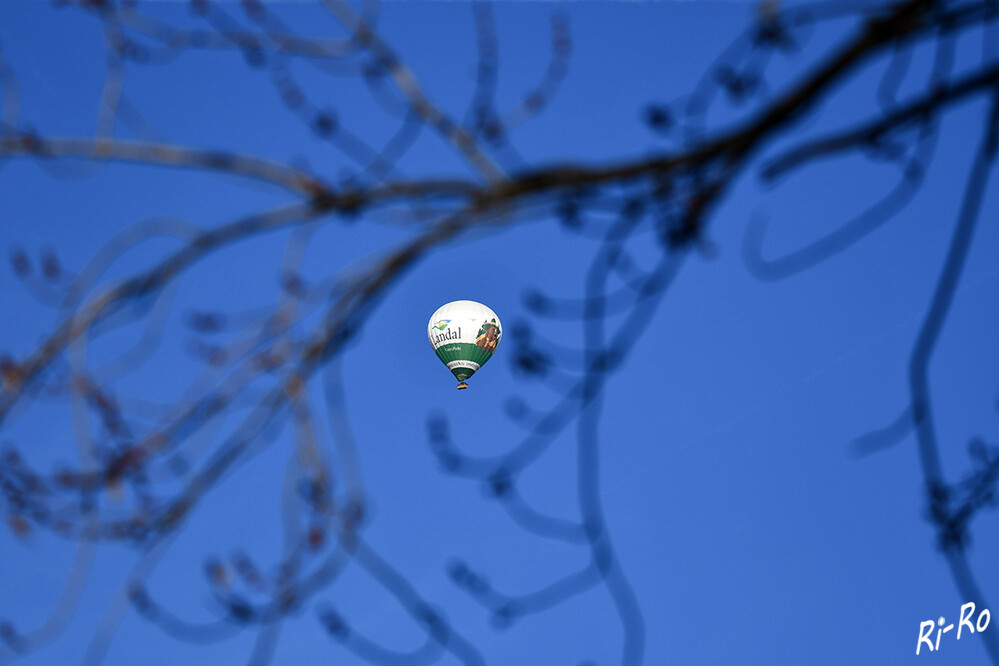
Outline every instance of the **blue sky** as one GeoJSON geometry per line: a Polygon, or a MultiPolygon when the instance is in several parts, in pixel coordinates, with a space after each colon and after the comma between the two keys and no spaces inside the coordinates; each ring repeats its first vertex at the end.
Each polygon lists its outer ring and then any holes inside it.
{"type": "MultiPolygon", "coordinates": [[[[645,663],[985,663],[986,653],[978,635],[946,642],[936,654],[914,655],[920,621],[941,616],[955,622],[962,602],[927,520],[915,438],[861,459],[850,453],[853,439],[890,423],[907,404],[907,364],[943,260],[986,107],[979,101],[962,104],[946,117],[926,184],[904,212],[847,252],[783,282],[761,282],[748,271],[739,249],[749,220],[769,219],[765,254],[782,255],[841,225],[891,187],[892,169],[853,158],[831,160],[770,185],[746,172],[717,211],[708,230],[716,255],[691,254],[622,368],[607,383],[599,431],[601,499],[619,562],[636,593],[646,629],[645,663]]],[[[505,452],[524,436],[503,409],[513,395],[542,411],[556,404],[556,393],[513,372],[511,338],[460,394],[424,338],[427,319],[442,303],[468,298],[490,305],[508,328],[525,321],[548,339],[578,343],[580,325],[537,318],[522,303],[527,289],[578,298],[595,246],[542,215],[431,252],[386,293],[339,364],[371,512],[365,539],[492,664],[619,664],[622,633],[612,602],[600,586],[498,631],[484,609],[448,579],[447,566],[460,558],[509,594],[530,593],[585,565],[585,550],[525,533],[474,482],[445,474],[425,441],[428,414],[447,414],[455,442],[470,455],[505,452]]],[[[547,61],[549,18],[555,9],[569,17],[574,47],[568,73],[550,107],[511,136],[523,160],[536,164],[629,158],[668,146],[641,123],[646,104],[681,99],[753,14],[750,2],[503,2],[494,7],[499,40],[499,106],[512,105],[542,74],[547,61]]],[[[0,172],[1,241],[33,256],[50,246],[69,269],[80,269],[109,238],[143,219],[170,218],[172,226],[209,228],[290,200],[287,193],[230,176],[121,164],[58,175],[24,159],[7,161],[0,172]]],[[[351,163],[284,109],[265,71],[248,68],[239,52],[185,53],[167,65],[127,68],[125,95],[155,131],[177,143],[246,152],[298,164],[336,180],[351,163]]],[[[971,470],[966,444],[976,435],[994,443],[999,405],[997,188],[990,185],[969,259],[930,371],[944,473],[953,482],[971,470]]],[[[206,622],[219,613],[202,574],[206,559],[245,550],[266,570],[281,556],[280,500],[293,440],[286,427],[210,492],[147,578],[150,594],[179,617],[206,622]]],[[[44,135],[93,135],[105,70],[99,24],[80,10],[23,2],[0,5],[0,48],[21,85],[21,122],[44,135]]],[[[209,257],[178,281],[164,325],[164,343],[140,370],[116,384],[122,392],[154,401],[176,394],[199,366],[184,352],[184,313],[200,309],[239,311],[274,303],[287,232],[252,239],[209,257]]],[[[475,42],[471,6],[461,2],[387,2],[378,26],[440,106],[461,117],[474,90],[475,42]]],[[[420,629],[360,567],[354,566],[283,623],[273,663],[361,663],[320,628],[315,610],[331,604],[360,632],[400,651],[420,644],[420,629]]],[[[41,531],[20,539],[1,531],[0,615],[24,630],[42,623],[57,603],[75,546],[41,531]]],[[[79,604],[59,638],[18,664],[78,663],[138,555],[126,545],[101,545],[93,558],[79,604]]],[[[133,611],[122,615],[105,664],[242,664],[254,650],[252,628],[207,646],[177,641],[133,611]]],[[[308,243],[302,273],[310,282],[355,270],[413,235],[407,227],[362,218],[352,223],[322,220],[308,243]]],[[[24,408],[0,435],[42,470],[76,459],[71,411],[58,402],[24,408]]],[[[523,495],[544,513],[577,520],[575,430],[569,427],[517,481],[523,495]]],[[[381,142],[391,126],[355,79],[299,68],[308,89],[358,136],[381,142]]],[[[22,358],[57,320],[7,269],[0,272],[0,350],[22,358]]],[[[865,71],[797,131],[839,127],[871,108],[880,68],[865,71]]],[[[398,167],[410,177],[469,175],[466,166],[438,137],[425,130],[398,167]]],[[[995,514],[986,511],[975,520],[969,560],[988,599],[997,598],[995,514]]],[[[162,238],[134,247],[108,270],[107,279],[122,278],[178,247],[176,239],[162,238]]],[[[274,3],[292,25],[311,34],[339,34],[322,11],[290,2],[274,3]]],[[[141,333],[128,326],[87,350],[95,367],[141,333]]],[[[189,23],[190,13],[174,3],[140,3],[156,16],[189,23]]],[[[811,35],[807,54],[834,42],[846,24],[836,23],[811,35]]],[[[960,43],[958,63],[981,57],[981,34],[960,43]]],[[[805,61],[791,58],[775,63],[775,86],[805,61]]],[[[907,85],[915,85],[931,58],[919,51],[907,85]]],[[[631,249],[644,261],[652,257],[639,239],[631,249]]],[[[712,123],[739,112],[722,105],[712,123]]]]}

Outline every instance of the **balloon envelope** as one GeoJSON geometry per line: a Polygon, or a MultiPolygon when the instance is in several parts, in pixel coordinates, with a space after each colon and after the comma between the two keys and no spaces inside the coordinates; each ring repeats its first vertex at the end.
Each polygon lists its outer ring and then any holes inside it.
{"type": "Polygon", "coordinates": [[[498,316],[488,307],[478,302],[463,300],[445,304],[434,313],[428,324],[428,338],[437,355],[460,382],[468,378],[490,359],[498,346],[502,336],[502,328],[498,316]]]}

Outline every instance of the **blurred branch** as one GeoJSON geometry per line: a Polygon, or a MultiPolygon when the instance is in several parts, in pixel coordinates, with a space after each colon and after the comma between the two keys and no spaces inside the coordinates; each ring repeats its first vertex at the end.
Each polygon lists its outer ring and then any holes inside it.
{"type": "Polygon", "coordinates": [[[793,148],[766,163],[762,172],[764,178],[774,178],[811,160],[829,157],[846,150],[879,144],[891,132],[899,131],[912,124],[925,123],[935,110],[942,106],[962,99],[976,93],[987,92],[999,83],[999,66],[992,66],[956,79],[938,89],[932,90],[925,95],[885,114],[877,119],[835,135],[810,141],[804,145],[793,148]]]}
{"type": "Polygon", "coordinates": [[[309,175],[279,163],[247,155],[188,148],[167,144],[154,144],[105,138],[89,139],[77,138],[43,137],[32,134],[16,134],[0,137],[0,158],[27,157],[49,160],[66,158],[101,161],[123,161],[150,165],[217,170],[276,184],[295,193],[315,197],[328,195],[329,191],[327,187],[309,175]]]}

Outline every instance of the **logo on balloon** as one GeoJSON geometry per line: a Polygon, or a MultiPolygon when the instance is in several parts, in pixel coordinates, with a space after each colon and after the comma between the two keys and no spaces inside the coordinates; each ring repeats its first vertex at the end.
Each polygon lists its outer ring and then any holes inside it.
{"type": "Polygon", "coordinates": [[[500,329],[495,318],[490,321],[483,322],[476,336],[476,346],[480,347],[482,351],[492,353],[497,347],[501,333],[500,329]]]}
{"type": "Polygon", "coordinates": [[[431,327],[441,331],[447,327],[451,320],[441,320],[437,322],[431,327]]]}

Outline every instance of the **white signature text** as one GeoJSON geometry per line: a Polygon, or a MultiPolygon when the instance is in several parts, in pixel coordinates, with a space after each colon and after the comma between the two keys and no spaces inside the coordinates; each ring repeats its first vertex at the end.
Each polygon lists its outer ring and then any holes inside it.
{"type": "MultiPolygon", "coordinates": [[[[919,629],[919,636],[917,642],[916,654],[919,655],[924,643],[930,652],[940,650],[941,637],[955,628],[954,622],[944,627],[945,619],[942,615],[937,621],[929,620],[921,622],[919,629]],[[935,641],[931,640],[934,628],[936,631],[935,641]]],[[[990,620],[990,613],[988,609],[983,609],[977,616],[973,625],[972,619],[975,612],[975,605],[972,601],[960,606],[959,619],[957,626],[956,640],[960,640],[963,630],[971,634],[984,631],[988,627],[990,620]]]]}

